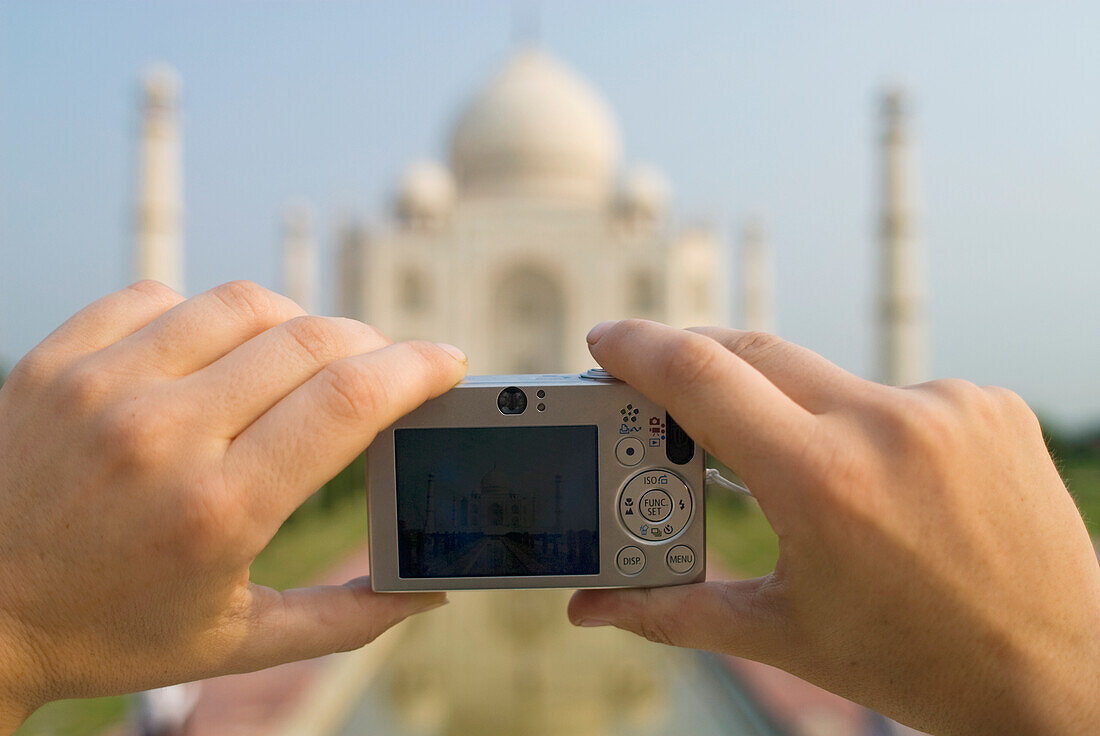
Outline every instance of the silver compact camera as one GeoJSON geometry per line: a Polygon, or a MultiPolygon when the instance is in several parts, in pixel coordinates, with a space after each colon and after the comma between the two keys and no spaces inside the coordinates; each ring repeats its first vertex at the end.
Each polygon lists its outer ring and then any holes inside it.
{"type": "Polygon", "coordinates": [[[704,453],[663,409],[599,368],[583,374],[472,376],[449,392],[426,403],[378,435],[368,450],[370,567],[373,588],[378,591],[662,586],[701,581],[705,576],[704,453]]]}

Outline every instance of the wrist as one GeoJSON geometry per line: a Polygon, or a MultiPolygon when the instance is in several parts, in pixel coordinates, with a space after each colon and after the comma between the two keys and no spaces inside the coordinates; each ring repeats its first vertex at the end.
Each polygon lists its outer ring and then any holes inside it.
{"type": "Polygon", "coordinates": [[[1021,736],[1068,736],[1092,732],[1100,721],[1100,703],[1097,686],[1100,681],[1100,643],[1088,635],[1093,628],[1072,615],[1066,615],[1068,620],[1018,623],[1010,629],[1003,627],[996,646],[987,647],[984,665],[977,674],[979,682],[985,682],[984,695],[968,705],[969,724],[959,733],[974,734],[993,734],[1012,733],[1021,736]]]}
{"type": "Polygon", "coordinates": [[[1077,734],[1091,732],[1100,720],[1100,646],[1094,641],[1079,641],[1071,645],[1060,647],[1053,646],[1036,648],[1028,659],[1029,667],[1023,669],[1015,684],[1025,711],[1034,718],[1035,733],[1048,734],[1077,734]]]}

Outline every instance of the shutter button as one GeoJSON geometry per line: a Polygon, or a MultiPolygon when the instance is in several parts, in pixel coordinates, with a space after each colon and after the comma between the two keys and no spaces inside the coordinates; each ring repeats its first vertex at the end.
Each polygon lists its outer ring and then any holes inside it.
{"type": "Polygon", "coordinates": [[[612,381],[618,381],[615,377],[604,369],[597,367],[589,369],[580,375],[581,378],[593,380],[612,381]]]}

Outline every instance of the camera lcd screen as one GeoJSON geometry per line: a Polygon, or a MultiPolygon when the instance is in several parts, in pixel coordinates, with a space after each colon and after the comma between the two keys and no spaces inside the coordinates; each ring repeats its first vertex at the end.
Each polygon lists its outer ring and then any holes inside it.
{"type": "Polygon", "coordinates": [[[594,575],[599,573],[597,428],[593,426],[555,426],[547,427],[503,427],[396,429],[394,435],[400,577],[405,578],[594,575]]]}

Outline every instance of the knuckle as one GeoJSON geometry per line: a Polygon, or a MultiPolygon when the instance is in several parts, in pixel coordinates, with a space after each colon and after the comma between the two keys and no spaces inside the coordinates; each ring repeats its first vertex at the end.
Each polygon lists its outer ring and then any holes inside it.
{"type": "Polygon", "coordinates": [[[856,461],[852,456],[858,452],[858,446],[849,440],[846,427],[836,427],[833,423],[826,421],[813,422],[810,429],[796,447],[797,468],[809,478],[822,479],[834,479],[841,483],[847,482],[850,470],[856,461]]]}
{"type": "Polygon", "coordinates": [[[924,385],[936,395],[950,404],[957,407],[965,407],[985,399],[986,395],[977,385],[967,380],[955,378],[950,378],[933,381],[924,385]]]}
{"type": "Polygon", "coordinates": [[[231,312],[247,320],[266,322],[271,319],[274,311],[274,296],[272,292],[251,281],[243,280],[237,280],[222,284],[214,288],[211,293],[218,300],[231,312]]]}
{"type": "Polygon", "coordinates": [[[334,417],[349,423],[360,423],[377,414],[381,399],[386,393],[384,384],[378,373],[362,363],[346,359],[330,363],[320,374],[325,387],[325,408],[334,417]]]}
{"type": "Polygon", "coordinates": [[[5,381],[22,390],[31,390],[43,387],[49,383],[49,378],[54,372],[55,360],[48,351],[41,346],[37,346],[24,356],[12,369],[5,381]]]}
{"type": "MultiPolygon", "coordinates": [[[[330,637],[326,648],[336,652],[352,651],[372,642],[379,634],[373,625],[351,627],[347,626],[347,609],[342,605],[319,608],[308,612],[313,624],[320,631],[328,632],[330,637]]],[[[363,615],[359,620],[365,622],[372,622],[372,612],[358,599],[355,592],[342,585],[338,592],[350,603],[350,607],[357,609],[363,615]]]]}
{"type": "MultiPolygon", "coordinates": [[[[354,651],[374,642],[383,632],[373,625],[356,630],[353,630],[342,633],[334,644],[335,651],[340,652],[354,651]]],[[[333,628],[335,629],[338,622],[334,622],[333,628]]]]}
{"type": "Polygon", "coordinates": [[[432,372],[443,369],[454,361],[437,345],[428,341],[412,340],[403,344],[414,354],[423,367],[432,372]]]}
{"type": "Polygon", "coordinates": [[[947,379],[934,382],[931,387],[935,395],[940,399],[946,413],[950,415],[955,425],[966,425],[972,431],[1003,424],[1005,420],[1031,415],[1030,410],[1020,397],[1008,390],[995,387],[980,387],[971,382],[959,379],[947,379]]]}
{"type": "Polygon", "coordinates": [[[58,400],[66,409],[79,415],[86,415],[105,401],[111,392],[112,388],[109,374],[97,366],[94,361],[78,361],[67,369],[61,376],[58,382],[56,395],[58,400]]]}
{"type": "Polygon", "coordinates": [[[644,602],[641,607],[641,614],[638,620],[638,633],[646,639],[653,642],[663,644],[672,644],[673,640],[669,634],[668,617],[665,609],[660,606],[654,597],[652,589],[644,589],[644,602]]]}
{"type": "Polygon", "coordinates": [[[915,396],[899,389],[899,394],[893,394],[894,401],[884,411],[887,430],[884,439],[897,442],[900,446],[925,458],[936,457],[950,447],[958,431],[959,413],[951,402],[932,401],[926,396],[915,396]]]}
{"type": "Polygon", "coordinates": [[[649,324],[646,320],[634,318],[619,320],[612,324],[593,347],[597,351],[605,350],[610,347],[620,343],[631,335],[631,333],[643,328],[649,324]]]}
{"type": "Polygon", "coordinates": [[[160,304],[175,304],[182,298],[175,290],[163,283],[152,279],[145,279],[135,282],[126,288],[138,293],[150,301],[160,304]]]}
{"type": "Polygon", "coordinates": [[[650,324],[647,320],[636,318],[627,318],[619,321],[612,325],[606,336],[622,337],[645,327],[650,324]]]}
{"type": "Polygon", "coordinates": [[[244,516],[241,509],[226,490],[213,488],[206,484],[198,484],[193,488],[180,489],[180,509],[175,521],[176,546],[190,561],[209,562],[222,558],[228,551],[235,549],[239,552],[243,548],[249,548],[242,534],[244,516]]]}
{"type": "Polygon", "coordinates": [[[687,385],[703,379],[712,367],[717,354],[718,345],[708,338],[683,333],[671,346],[670,352],[666,355],[663,370],[663,377],[666,382],[687,385]]]}
{"type": "Polygon", "coordinates": [[[642,617],[639,623],[639,633],[647,640],[660,644],[670,645],[672,641],[667,632],[667,627],[663,621],[658,617],[646,615],[642,617]]]}
{"type": "Polygon", "coordinates": [[[333,357],[334,353],[345,340],[342,331],[334,321],[323,317],[305,316],[292,319],[283,325],[288,336],[302,354],[311,361],[319,363],[326,362],[333,357]]]}
{"type": "Polygon", "coordinates": [[[392,344],[392,342],[381,330],[374,326],[354,319],[343,317],[328,317],[328,322],[344,339],[350,352],[366,352],[381,346],[392,344]]]}
{"type": "Polygon", "coordinates": [[[1031,408],[1027,403],[1019,394],[1012,390],[997,386],[988,386],[982,388],[994,402],[1011,416],[1030,417],[1035,415],[1031,408]]]}
{"type": "Polygon", "coordinates": [[[781,347],[785,341],[778,337],[769,333],[757,331],[748,331],[735,338],[729,346],[731,351],[749,363],[754,363],[781,347]]]}
{"type": "Polygon", "coordinates": [[[341,317],[332,318],[349,332],[358,335],[364,343],[374,346],[393,344],[391,339],[381,330],[373,325],[349,318],[341,317]]]}
{"type": "Polygon", "coordinates": [[[150,410],[137,401],[131,401],[104,411],[96,423],[96,439],[98,447],[113,463],[131,473],[142,473],[160,468],[165,460],[165,428],[159,413],[150,410]]]}

